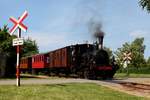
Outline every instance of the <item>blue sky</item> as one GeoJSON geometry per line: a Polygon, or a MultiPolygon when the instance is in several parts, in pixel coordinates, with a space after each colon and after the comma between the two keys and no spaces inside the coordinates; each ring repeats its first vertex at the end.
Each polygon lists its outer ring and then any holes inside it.
{"type": "Polygon", "coordinates": [[[25,37],[30,37],[36,40],[39,46],[40,52],[45,52],[59,48],[67,45],[79,43],[84,43],[88,40],[91,44],[94,40],[91,33],[88,28],[89,24],[89,20],[93,19],[95,21],[101,22],[103,26],[102,27],[103,31],[105,32],[104,45],[110,48],[114,51],[118,48],[122,46],[123,43],[127,42],[131,42],[137,37],[144,37],[145,39],[144,44],[146,45],[145,56],[146,58],[150,56],[150,38],[149,33],[150,35],[150,14],[140,8],[138,4],[138,0],[0,0],[1,5],[0,8],[0,26],[1,28],[4,24],[8,24],[9,28],[13,26],[12,22],[8,21],[10,16],[17,18],[26,10],[28,11],[29,15],[23,22],[28,28],[28,30],[25,34],[23,31],[22,36],[25,37]]]}

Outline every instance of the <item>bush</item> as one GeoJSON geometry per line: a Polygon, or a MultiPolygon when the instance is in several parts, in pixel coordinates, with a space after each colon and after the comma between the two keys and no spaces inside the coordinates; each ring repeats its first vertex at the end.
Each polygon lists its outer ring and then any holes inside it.
{"type": "MultiPolygon", "coordinates": [[[[129,66],[128,69],[129,73],[140,74],[150,74],[150,66],[143,65],[139,67],[137,67],[129,66]]],[[[122,67],[120,67],[120,69],[116,72],[121,73],[126,73],[127,71],[127,67],[126,69],[122,67]]]]}

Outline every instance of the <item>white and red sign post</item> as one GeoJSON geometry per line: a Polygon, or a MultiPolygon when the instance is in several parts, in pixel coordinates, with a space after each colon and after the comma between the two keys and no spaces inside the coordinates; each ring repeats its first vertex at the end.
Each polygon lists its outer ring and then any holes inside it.
{"type": "Polygon", "coordinates": [[[10,17],[10,22],[11,20],[14,24],[13,28],[10,30],[10,35],[12,35],[18,28],[18,31],[17,38],[13,40],[13,46],[16,46],[17,55],[16,70],[16,81],[17,81],[16,85],[19,86],[20,86],[20,68],[19,57],[20,49],[20,45],[23,45],[23,39],[21,37],[21,30],[25,31],[26,32],[27,31],[27,27],[22,23],[23,21],[28,15],[27,11],[25,11],[21,17],[20,16],[18,20],[13,17],[10,17]]]}

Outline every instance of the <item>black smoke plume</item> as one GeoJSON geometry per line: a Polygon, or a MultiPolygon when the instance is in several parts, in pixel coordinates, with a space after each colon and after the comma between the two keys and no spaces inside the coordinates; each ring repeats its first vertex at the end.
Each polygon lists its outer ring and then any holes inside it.
{"type": "Polygon", "coordinates": [[[94,20],[90,19],[89,22],[89,30],[93,35],[95,38],[100,38],[98,37],[104,36],[104,32],[102,30],[102,23],[99,21],[94,20]]]}
{"type": "Polygon", "coordinates": [[[102,49],[103,47],[103,39],[105,34],[102,30],[102,23],[99,21],[98,21],[91,19],[89,22],[89,29],[90,33],[92,33],[95,39],[96,38],[98,40],[99,48],[102,49]]]}

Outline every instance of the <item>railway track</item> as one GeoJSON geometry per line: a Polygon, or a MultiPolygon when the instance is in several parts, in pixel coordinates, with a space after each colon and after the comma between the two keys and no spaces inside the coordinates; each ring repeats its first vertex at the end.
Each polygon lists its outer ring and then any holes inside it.
{"type": "Polygon", "coordinates": [[[118,83],[125,87],[138,90],[149,90],[150,92],[150,85],[146,84],[137,83],[131,82],[121,82],[123,83],[118,83]]]}

